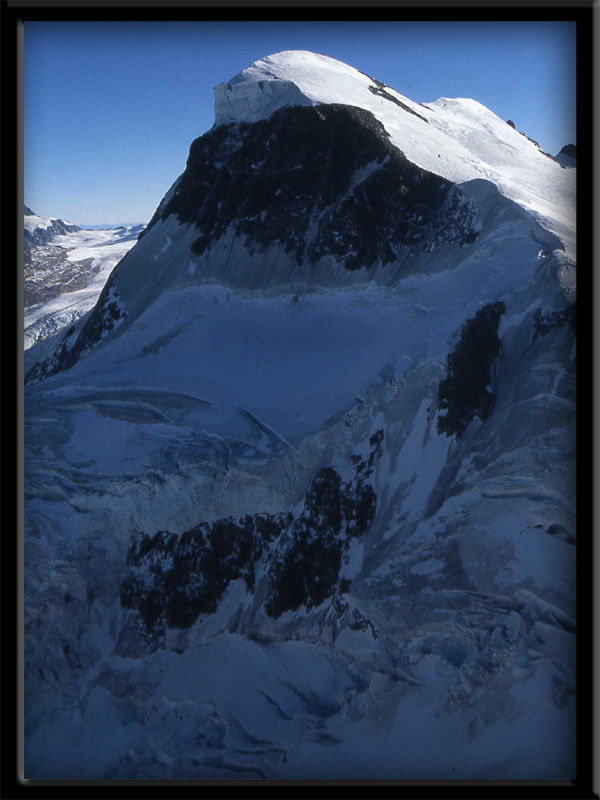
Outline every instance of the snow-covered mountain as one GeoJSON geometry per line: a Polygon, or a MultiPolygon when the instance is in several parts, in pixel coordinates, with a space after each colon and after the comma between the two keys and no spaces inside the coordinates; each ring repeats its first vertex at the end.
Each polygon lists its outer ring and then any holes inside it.
{"type": "Polygon", "coordinates": [[[264,58],[215,89],[215,126],[191,145],[186,169],[171,187],[142,236],[112,272],[94,308],[49,348],[35,345],[27,353],[26,430],[26,778],[573,778],[574,770],[575,169],[565,169],[525,136],[472,99],[441,99],[423,106],[333,58],[295,50],[264,58]]]}
{"type": "Polygon", "coordinates": [[[79,226],[73,224],[61,219],[41,218],[26,206],[24,208],[24,240],[25,248],[29,248],[47,244],[51,242],[55,236],[75,232],[80,230],[79,226]]]}
{"type": "Polygon", "coordinates": [[[576,167],[577,151],[576,145],[568,144],[562,148],[555,158],[558,163],[565,168],[572,168],[576,167]]]}
{"type": "Polygon", "coordinates": [[[87,230],[61,220],[40,218],[25,206],[24,295],[25,312],[24,325],[25,350],[33,344],[56,334],[84,315],[94,306],[110,272],[135,243],[145,225],[123,226],[96,231],[87,230]]]}

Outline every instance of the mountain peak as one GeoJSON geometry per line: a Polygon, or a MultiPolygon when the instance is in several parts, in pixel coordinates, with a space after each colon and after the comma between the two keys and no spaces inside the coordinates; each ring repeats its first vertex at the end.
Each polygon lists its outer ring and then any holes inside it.
{"type": "Polygon", "coordinates": [[[577,165],[577,149],[575,145],[571,143],[564,146],[560,151],[553,159],[556,162],[564,169],[569,168],[575,168],[577,165]]]}
{"type": "MultiPolygon", "coordinates": [[[[232,122],[252,122],[269,117],[277,109],[286,105],[342,104],[369,108],[374,96],[388,88],[382,83],[352,67],[331,57],[303,50],[292,50],[279,52],[258,60],[225,83],[219,84],[215,89],[215,126],[232,122]]],[[[399,95],[402,102],[416,109],[418,105],[399,95]]]]}
{"type": "MultiPolygon", "coordinates": [[[[112,271],[93,308],[26,353],[24,509],[27,626],[24,760],[27,779],[294,779],[457,778],[568,779],[575,771],[575,483],[576,413],[575,268],[548,230],[562,225],[569,239],[576,177],[478,102],[462,99],[418,105],[371,77],[318,54],[290,51],[261,59],[220,88],[219,123],[192,142],[184,173],[170,187],[143,235],[112,271]],[[443,757],[429,758],[432,741],[445,741],[443,757]],[[89,741],[110,742],[91,755],[89,741]]],[[[57,282],[56,252],[89,251],[90,232],[50,241],[51,258],[40,272],[57,282]]]]}
{"type": "Polygon", "coordinates": [[[24,239],[26,247],[31,247],[49,244],[55,236],[73,232],[80,230],[79,226],[73,224],[67,221],[60,219],[43,218],[37,215],[26,206],[24,206],[24,239]]]}
{"type": "Polygon", "coordinates": [[[215,126],[232,122],[254,122],[268,117],[279,108],[286,105],[315,105],[321,103],[344,102],[337,91],[340,77],[347,84],[361,83],[361,74],[357,70],[329,57],[307,51],[294,50],[280,52],[258,60],[226,82],[215,87],[215,126]]]}
{"type": "Polygon", "coordinates": [[[574,209],[574,182],[566,169],[561,171],[555,160],[543,153],[537,144],[514,129],[476,99],[443,97],[428,103],[415,102],[379,80],[333,58],[300,49],[272,54],[255,62],[215,89],[215,128],[232,123],[253,123],[268,119],[283,106],[317,106],[323,104],[353,106],[371,113],[383,127],[391,143],[412,163],[453,183],[483,178],[494,183],[502,194],[533,212],[537,219],[563,241],[569,259],[574,254],[574,217],[565,218],[565,207],[574,209]]]}

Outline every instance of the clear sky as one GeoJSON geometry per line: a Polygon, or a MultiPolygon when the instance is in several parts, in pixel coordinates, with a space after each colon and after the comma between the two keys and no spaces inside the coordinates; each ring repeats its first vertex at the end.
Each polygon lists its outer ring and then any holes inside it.
{"type": "Polygon", "coordinates": [[[318,52],[340,60],[368,74],[417,102],[431,102],[440,97],[473,97],[532,138],[554,156],[566,143],[575,142],[575,22],[160,22],[25,22],[24,102],[25,116],[25,203],[39,216],[64,218],[78,224],[147,222],[172,182],[184,170],[190,143],[213,125],[213,88],[261,57],[284,50],[300,49],[318,52]]]}

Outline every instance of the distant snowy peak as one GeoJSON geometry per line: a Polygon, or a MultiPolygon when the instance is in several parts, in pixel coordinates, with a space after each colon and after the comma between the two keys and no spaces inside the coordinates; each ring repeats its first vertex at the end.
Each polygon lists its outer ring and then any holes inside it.
{"type": "Polygon", "coordinates": [[[31,247],[40,246],[48,244],[58,235],[63,235],[67,233],[72,233],[81,230],[80,227],[62,219],[44,218],[38,216],[26,206],[24,206],[24,241],[25,247],[31,247]]]}
{"type": "Polygon", "coordinates": [[[483,178],[494,183],[502,194],[530,211],[543,226],[559,236],[564,245],[568,261],[574,261],[575,245],[575,175],[541,150],[536,142],[518,131],[476,100],[465,98],[442,98],[427,104],[416,103],[385,84],[341,62],[323,55],[302,51],[284,51],[259,60],[215,88],[215,128],[232,123],[252,123],[269,118],[282,106],[314,106],[327,104],[355,106],[369,112],[382,124],[391,142],[412,163],[453,183],[483,178]]]}

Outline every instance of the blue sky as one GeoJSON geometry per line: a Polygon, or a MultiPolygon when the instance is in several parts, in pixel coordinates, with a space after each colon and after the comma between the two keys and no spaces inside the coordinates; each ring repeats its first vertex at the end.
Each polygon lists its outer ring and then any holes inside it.
{"type": "Polygon", "coordinates": [[[380,80],[419,103],[443,97],[473,97],[538,142],[553,155],[569,142],[576,143],[575,116],[575,22],[157,22],[25,22],[24,97],[25,203],[39,215],[64,218],[79,224],[147,222],[174,179],[184,170],[190,143],[213,125],[213,87],[226,80],[257,59],[285,49],[313,50],[340,60],[380,80]]]}

